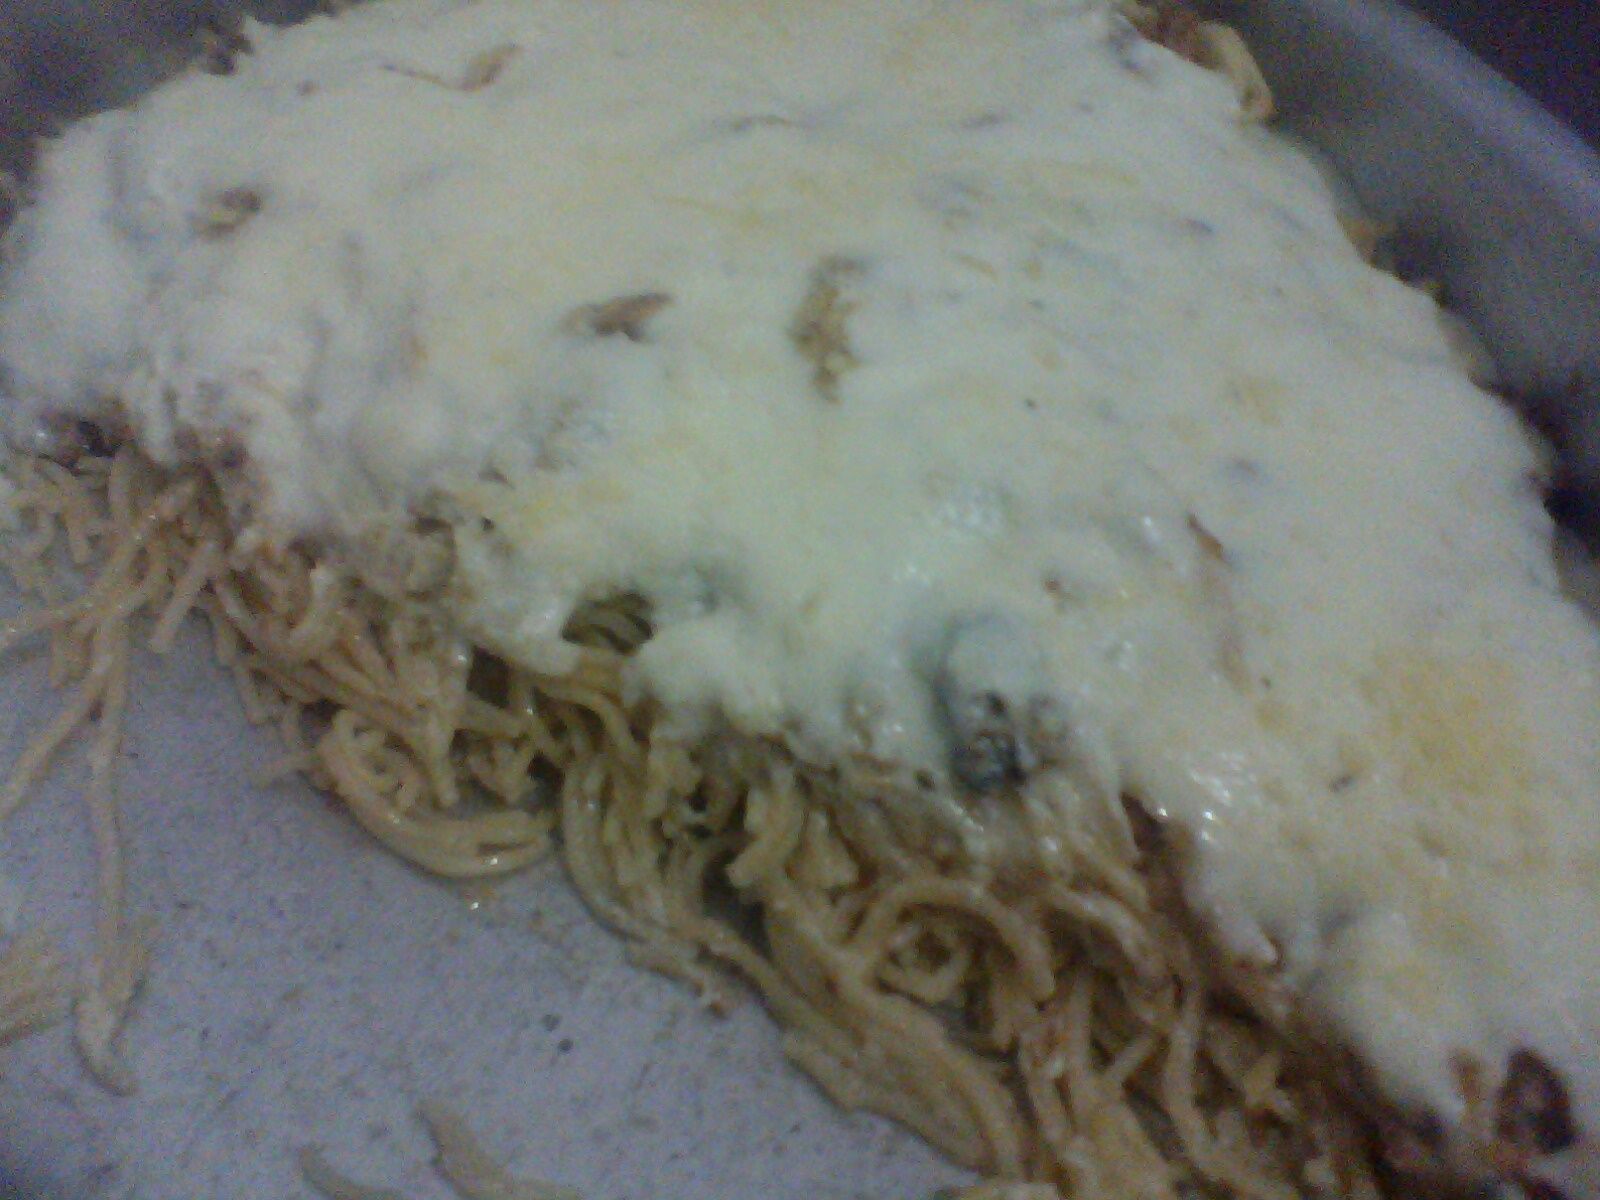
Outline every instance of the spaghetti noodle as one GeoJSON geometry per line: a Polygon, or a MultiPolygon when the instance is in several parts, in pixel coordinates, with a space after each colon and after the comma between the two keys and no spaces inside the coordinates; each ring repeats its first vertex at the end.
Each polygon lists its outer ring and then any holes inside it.
{"type": "Polygon", "coordinates": [[[64,1015],[70,1000],[59,953],[48,938],[37,931],[14,938],[0,954],[0,1045],[53,1025],[64,1015]]]}
{"type": "MultiPolygon", "coordinates": [[[[7,630],[8,639],[46,630],[73,700],[16,770],[5,794],[10,804],[90,715],[118,703],[134,617],[148,617],[164,641],[180,611],[203,611],[253,722],[277,727],[297,765],[389,849],[438,874],[469,878],[514,870],[546,853],[556,832],[570,876],[596,914],[633,942],[642,961],[722,998],[728,972],[753,986],[786,1028],[785,1051],[839,1103],[895,1117],[975,1171],[1072,1195],[1212,1193],[1254,1197],[1380,1194],[1362,1129],[1291,1056],[1281,1036],[1206,973],[1195,941],[1160,905],[1143,857],[1095,844],[1076,847],[1070,869],[998,880],[918,857],[883,831],[848,819],[834,778],[789,758],[780,746],[728,739],[697,747],[657,736],[651,705],[623,702],[619,668],[649,633],[648,616],[627,600],[588,610],[568,633],[584,647],[571,673],[534,675],[463,641],[434,612],[385,600],[304,553],[228,545],[224,503],[200,473],[169,475],[126,448],[68,471],[44,460],[23,464],[15,502],[29,532],[21,574],[46,589],[43,559],[58,542],[105,564],[88,592],[7,630]]],[[[109,1048],[140,964],[137,950],[121,950],[120,874],[106,871],[97,968],[79,1004],[80,1044],[94,1069],[117,1086],[127,1082],[109,1048]]],[[[108,789],[93,796],[111,829],[108,789]]]]}

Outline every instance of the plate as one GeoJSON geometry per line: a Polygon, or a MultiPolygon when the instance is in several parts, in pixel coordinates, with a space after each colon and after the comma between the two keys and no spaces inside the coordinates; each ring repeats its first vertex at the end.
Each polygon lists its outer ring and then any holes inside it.
{"type": "MultiPolygon", "coordinates": [[[[782,1057],[775,1027],[752,998],[722,1018],[703,1008],[689,989],[628,963],[622,944],[588,915],[554,860],[489,888],[465,888],[420,874],[380,848],[332,803],[296,779],[265,787],[255,781],[280,751],[270,730],[251,729],[197,622],[165,659],[141,654],[118,776],[133,915],[154,922],[153,968],[124,1040],[140,1091],[118,1098],[89,1081],[61,1027],[0,1052],[0,1196],[17,1200],[237,1200],[313,1197],[296,1172],[298,1149],[315,1144],[345,1174],[418,1200],[456,1200],[431,1167],[432,1143],[414,1115],[419,1102],[444,1099],[466,1118],[486,1148],[519,1173],[575,1187],[587,1200],[914,1200],[966,1178],[903,1130],[873,1116],[844,1114],[782,1057]]],[[[19,897],[26,926],[47,925],[76,953],[89,926],[92,859],[80,790],[87,770],[81,755],[69,755],[0,836],[0,865],[19,897]]],[[[10,763],[63,698],[45,680],[45,654],[25,651],[0,662],[0,761],[10,763]]],[[[18,610],[15,593],[1,593],[0,620],[18,610]]]]}

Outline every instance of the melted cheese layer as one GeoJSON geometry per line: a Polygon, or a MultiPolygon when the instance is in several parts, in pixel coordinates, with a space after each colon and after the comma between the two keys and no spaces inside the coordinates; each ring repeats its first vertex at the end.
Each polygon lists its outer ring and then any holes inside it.
{"type": "MultiPolygon", "coordinates": [[[[583,599],[635,591],[651,600],[659,631],[638,656],[633,686],[666,702],[683,730],[778,734],[821,763],[866,755],[971,791],[1039,780],[1109,806],[1130,792],[1193,844],[1190,895],[1237,956],[1277,967],[1396,1100],[1458,1119],[1454,1055],[1496,1065],[1526,1047],[1561,1067],[1582,1127],[1600,1118],[1600,804],[1600,637],[1559,593],[1537,489],[1538,454],[1509,412],[1468,382],[1427,298],[1360,262],[1312,165],[1273,134],[1242,124],[1227,82],[1138,39],[1098,2],[855,3],[392,0],[285,31],[251,28],[255,49],[227,79],[193,74],[71,130],[48,149],[0,284],[0,353],[14,432],[60,411],[124,420],[164,462],[242,450],[257,522],[277,534],[354,546],[402,513],[455,522],[461,621],[531,667],[559,670],[571,656],[560,629],[583,599]]],[[[1558,1177],[1595,1188],[1594,1164],[1570,1154],[1558,1177]]]]}

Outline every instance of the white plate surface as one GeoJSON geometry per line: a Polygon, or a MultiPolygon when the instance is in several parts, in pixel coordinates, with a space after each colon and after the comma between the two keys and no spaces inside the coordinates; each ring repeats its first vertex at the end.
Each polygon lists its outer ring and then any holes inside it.
{"type": "MultiPolygon", "coordinates": [[[[900,1129],[873,1117],[840,1113],[780,1055],[772,1023],[753,1000],[723,1020],[702,1009],[688,989],[629,965],[618,942],[591,919],[552,862],[502,885],[476,910],[461,890],[415,873],[376,846],[341,811],[303,785],[253,786],[249,775],[278,752],[269,733],[250,729],[197,628],[164,661],[142,656],[120,777],[133,912],[157,923],[153,971],[126,1038],[141,1090],[130,1099],[111,1096],[88,1080],[60,1028],[0,1052],[0,1197],[34,1200],[242,1200],[311,1197],[293,1165],[297,1148],[314,1143],[344,1172],[420,1200],[451,1196],[430,1167],[431,1142],[413,1114],[419,1101],[442,1097],[467,1115],[484,1143],[517,1171],[570,1185],[593,1200],[918,1200],[964,1177],[900,1129]]],[[[20,890],[26,924],[47,923],[76,948],[89,922],[90,845],[80,798],[84,763],[69,758],[0,836],[0,869],[20,890]]],[[[0,661],[0,761],[8,765],[61,698],[45,684],[43,653],[21,652],[0,661]]],[[[13,594],[0,591],[0,619],[17,609],[13,594]]]]}

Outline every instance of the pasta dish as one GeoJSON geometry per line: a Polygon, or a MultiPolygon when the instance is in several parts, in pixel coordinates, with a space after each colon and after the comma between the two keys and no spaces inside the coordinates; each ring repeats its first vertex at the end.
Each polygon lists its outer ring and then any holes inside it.
{"type": "MultiPolygon", "coordinates": [[[[1073,1],[380,0],[285,29],[250,26],[203,65],[43,146],[0,271],[0,406],[15,449],[0,483],[6,564],[39,604],[0,632],[0,649],[46,635],[69,697],[0,792],[3,819],[69,741],[88,741],[102,912],[90,982],[73,1000],[79,1048],[102,1081],[128,1086],[117,1031],[146,964],[123,894],[111,773],[136,639],[166,645],[191,611],[205,614],[251,721],[278,729],[287,758],[389,850],[441,876],[492,877],[558,852],[587,905],[646,961],[715,1001],[745,984],[783,1025],[785,1053],[842,1105],[890,1115],[990,1181],[973,1196],[1438,1196],[1501,1185],[1534,1197],[1600,1195],[1593,1119],[1600,1110],[1600,633],[1560,591],[1540,494],[1545,452],[1476,375],[1432,298],[1375,267],[1316,165],[1268,126],[1272,97],[1236,33],[1176,8],[1073,1]],[[91,582],[63,589],[62,563],[87,566],[91,582]]],[[[46,943],[21,934],[0,958],[0,1038],[38,1026],[58,1008],[60,968],[46,943]]]]}

